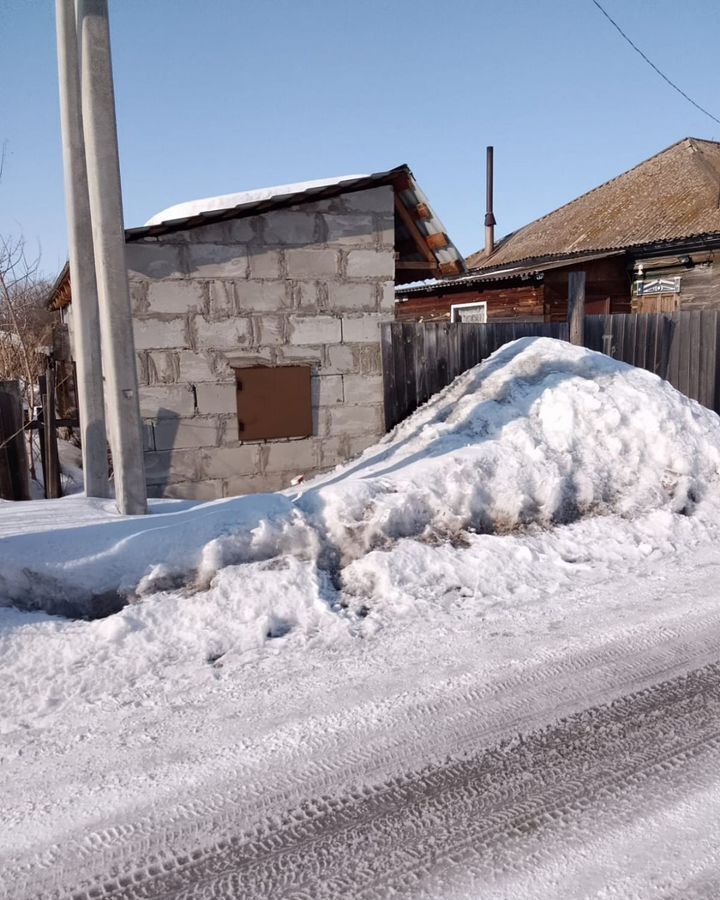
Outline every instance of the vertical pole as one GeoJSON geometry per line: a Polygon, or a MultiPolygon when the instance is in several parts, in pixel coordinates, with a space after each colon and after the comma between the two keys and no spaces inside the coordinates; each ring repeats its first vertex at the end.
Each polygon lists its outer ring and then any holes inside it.
{"type": "Polygon", "coordinates": [[[78,410],[80,426],[85,491],[87,496],[107,497],[109,493],[101,353],[99,315],[82,119],[77,24],[74,0],[56,0],[56,21],[60,100],[70,272],[77,376],[78,410]]]}
{"type": "Polygon", "coordinates": [[[568,315],[569,337],[570,343],[584,347],[585,291],[586,275],[584,271],[574,271],[569,273],[568,290],[568,315]]]}
{"type": "Polygon", "coordinates": [[[493,201],[494,168],[493,155],[494,151],[492,146],[486,147],[486,201],[485,230],[485,254],[488,256],[492,254],[494,250],[494,230],[496,222],[494,214],[493,201]]]}
{"type": "Polygon", "coordinates": [[[16,381],[0,381],[0,498],[10,500],[22,501],[31,499],[28,461],[26,453],[26,441],[24,429],[24,415],[20,382],[16,381]]]}
{"type": "Polygon", "coordinates": [[[147,501],[137,375],[125,252],[125,242],[111,60],[107,0],[78,0],[78,25],[80,42],[82,110],[100,315],[103,370],[106,388],[107,414],[118,509],[122,514],[143,514],[147,512],[147,501]]]}
{"type": "Polygon", "coordinates": [[[59,459],[58,454],[55,403],[55,362],[51,357],[48,361],[45,384],[47,392],[43,398],[44,416],[44,442],[46,457],[45,473],[46,477],[45,490],[46,497],[50,499],[58,498],[62,495],[61,488],[59,459]]]}

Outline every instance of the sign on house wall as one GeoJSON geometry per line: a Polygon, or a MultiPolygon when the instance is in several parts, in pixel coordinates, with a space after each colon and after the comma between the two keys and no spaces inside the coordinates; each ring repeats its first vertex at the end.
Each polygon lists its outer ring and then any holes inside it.
{"type": "Polygon", "coordinates": [[[637,296],[657,296],[663,294],[673,294],[680,293],[680,288],[681,276],[663,277],[648,279],[638,279],[635,283],[635,291],[637,296]]]}

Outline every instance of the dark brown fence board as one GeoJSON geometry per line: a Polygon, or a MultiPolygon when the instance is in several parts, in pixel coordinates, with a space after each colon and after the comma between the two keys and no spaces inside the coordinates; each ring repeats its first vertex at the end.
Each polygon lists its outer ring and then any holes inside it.
{"type": "MultiPolygon", "coordinates": [[[[392,427],[463,372],[485,359],[508,342],[519,338],[545,336],[563,340],[568,340],[568,323],[497,323],[481,324],[404,322],[384,324],[382,331],[382,350],[387,428],[392,427]]],[[[614,358],[646,369],[665,378],[679,390],[720,413],[720,320],[716,310],[675,313],[602,315],[585,317],[585,345],[596,351],[610,350],[614,358]]]]}
{"type": "Polygon", "coordinates": [[[717,409],[718,397],[715,386],[715,377],[718,339],[717,337],[718,325],[717,310],[702,310],[701,315],[701,332],[703,344],[700,391],[701,398],[700,402],[708,408],[717,409]]]}
{"type": "Polygon", "coordinates": [[[689,367],[690,371],[689,376],[689,390],[688,395],[693,399],[700,401],[701,397],[700,390],[700,376],[702,361],[703,342],[701,332],[701,310],[695,310],[690,312],[690,337],[689,346],[690,358],[689,367]]]}

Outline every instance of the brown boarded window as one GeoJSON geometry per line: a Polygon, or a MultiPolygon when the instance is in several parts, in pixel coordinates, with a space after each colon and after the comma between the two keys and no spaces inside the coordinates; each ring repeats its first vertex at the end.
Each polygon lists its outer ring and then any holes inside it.
{"type": "Polygon", "coordinates": [[[307,366],[264,367],[236,368],[238,422],[239,426],[239,439],[243,441],[310,436],[312,432],[311,367],[307,366]]]}

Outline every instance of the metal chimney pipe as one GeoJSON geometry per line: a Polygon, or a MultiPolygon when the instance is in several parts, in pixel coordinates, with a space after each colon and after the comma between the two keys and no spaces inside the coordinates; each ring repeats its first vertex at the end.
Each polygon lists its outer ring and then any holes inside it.
{"type": "Polygon", "coordinates": [[[485,255],[488,256],[494,251],[495,242],[494,235],[494,228],[496,221],[493,211],[493,146],[486,147],[486,197],[485,234],[485,255]]]}

